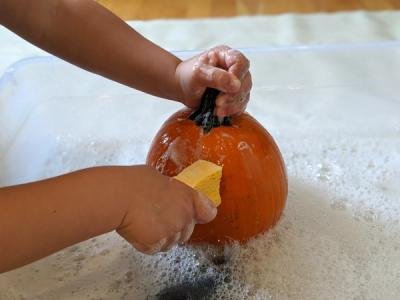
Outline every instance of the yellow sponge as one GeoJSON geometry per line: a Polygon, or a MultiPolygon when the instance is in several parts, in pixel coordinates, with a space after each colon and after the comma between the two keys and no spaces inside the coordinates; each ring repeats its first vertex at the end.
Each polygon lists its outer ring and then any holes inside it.
{"type": "Polygon", "coordinates": [[[210,162],[203,160],[199,160],[187,167],[183,170],[176,176],[174,178],[184,183],[202,193],[208,197],[218,207],[221,203],[221,199],[219,191],[220,183],[222,175],[222,167],[210,162]]]}

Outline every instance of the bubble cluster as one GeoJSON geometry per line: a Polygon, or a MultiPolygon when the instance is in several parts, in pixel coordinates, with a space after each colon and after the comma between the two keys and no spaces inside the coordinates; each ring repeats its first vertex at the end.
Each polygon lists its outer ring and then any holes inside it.
{"type": "MultiPolygon", "coordinates": [[[[255,238],[243,246],[235,244],[223,249],[189,246],[175,248],[169,252],[150,256],[140,254],[115,233],[106,234],[70,247],[51,256],[17,270],[0,275],[0,299],[177,299],[189,297],[197,299],[400,299],[400,146],[396,138],[378,139],[363,137],[349,139],[318,137],[318,143],[311,137],[279,141],[287,166],[289,181],[289,195],[283,217],[275,228],[255,238]]],[[[42,171],[42,176],[51,176],[85,166],[106,164],[135,163],[144,160],[146,146],[138,146],[137,142],[77,140],[65,138],[59,140],[58,155],[53,155],[42,171]]]]}

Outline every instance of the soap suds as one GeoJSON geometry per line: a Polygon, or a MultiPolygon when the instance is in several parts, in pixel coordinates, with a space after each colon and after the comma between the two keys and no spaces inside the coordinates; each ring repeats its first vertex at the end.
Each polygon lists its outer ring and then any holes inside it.
{"type": "MultiPolygon", "coordinates": [[[[234,245],[224,250],[229,258],[225,264],[217,264],[211,248],[187,247],[176,248],[169,252],[152,256],[143,255],[133,249],[115,233],[106,234],[68,248],[49,257],[14,271],[0,275],[0,299],[160,299],[186,291],[214,299],[398,299],[400,292],[400,200],[400,155],[400,146],[395,138],[383,138],[378,142],[373,138],[329,138],[318,137],[318,143],[311,137],[278,141],[286,162],[289,180],[289,196],[283,217],[275,228],[251,241],[245,246],[234,245]]],[[[137,147],[134,143],[108,140],[93,142],[69,139],[58,139],[55,158],[48,160],[40,175],[51,176],[84,166],[144,161],[146,146],[137,147]]]]}

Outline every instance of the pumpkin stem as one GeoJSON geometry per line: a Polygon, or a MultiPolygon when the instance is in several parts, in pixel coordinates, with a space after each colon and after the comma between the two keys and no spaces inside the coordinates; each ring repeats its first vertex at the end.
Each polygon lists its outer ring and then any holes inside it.
{"type": "Polygon", "coordinates": [[[202,97],[202,101],[200,107],[189,116],[189,119],[193,120],[197,125],[202,127],[204,132],[208,133],[212,128],[222,126],[230,126],[232,125],[230,117],[225,117],[221,120],[214,114],[215,104],[216,99],[219,93],[219,91],[215,89],[211,88],[207,88],[202,97]]]}

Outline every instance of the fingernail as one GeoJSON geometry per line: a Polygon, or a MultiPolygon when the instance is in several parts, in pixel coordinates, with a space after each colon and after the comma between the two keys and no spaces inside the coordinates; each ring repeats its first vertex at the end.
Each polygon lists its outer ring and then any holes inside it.
{"type": "Polygon", "coordinates": [[[167,241],[167,238],[163,238],[156,243],[152,245],[150,245],[148,250],[146,254],[154,254],[161,251],[161,250],[164,246],[167,241]]]}
{"type": "Polygon", "coordinates": [[[236,78],[234,78],[234,79],[230,81],[230,90],[235,91],[236,91],[240,88],[241,84],[240,80],[236,78]]]}

